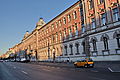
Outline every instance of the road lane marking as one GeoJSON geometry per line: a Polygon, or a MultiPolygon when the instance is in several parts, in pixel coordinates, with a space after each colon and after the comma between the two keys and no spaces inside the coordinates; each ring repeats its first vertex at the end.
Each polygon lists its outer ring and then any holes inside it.
{"type": "Polygon", "coordinates": [[[27,72],[23,71],[21,71],[25,74],[29,74],[27,72]]]}
{"type": "Polygon", "coordinates": [[[109,66],[108,69],[112,72],[114,72],[109,66]]]}
{"type": "Polygon", "coordinates": [[[112,72],[120,72],[120,71],[113,71],[109,66],[108,69],[112,72]]]}

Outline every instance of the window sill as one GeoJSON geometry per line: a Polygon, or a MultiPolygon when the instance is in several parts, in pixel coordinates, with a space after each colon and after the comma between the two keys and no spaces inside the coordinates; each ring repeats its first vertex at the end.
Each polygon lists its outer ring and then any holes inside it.
{"type": "Polygon", "coordinates": [[[75,55],[79,55],[81,53],[75,53],[75,55]]]}
{"type": "Polygon", "coordinates": [[[69,54],[64,54],[64,56],[67,56],[69,54]]]}
{"type": "Polygon", "coordinates": [[[116,50],[116,54],[120,54],[120,48],[116,48],[118,49],[114,49],[116,50]]]}
{"type": "Polygon", "coordinates": [[[106,52],[110,50],[109,49],[107,50],[102,50],[102,52],[106,52]]]}
{"type": "Polygon", "coordinates": [[[102,50],[103,55],[109,55],[109,50],[102,50]]]}
{"type": "Polygon", "coordinates": [[[96,53],[98,51],[91,51],[92,53],[96,53]]]}
{"type": "Polygon", "coordinates": [[[68,55],[72,55],[74,54],[70,54],[68,55]]]}

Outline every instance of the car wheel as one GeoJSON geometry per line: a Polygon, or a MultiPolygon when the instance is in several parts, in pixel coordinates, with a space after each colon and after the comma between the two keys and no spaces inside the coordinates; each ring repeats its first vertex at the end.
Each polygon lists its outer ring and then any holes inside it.
{"type": "Polygon", "coordinates": [[[77,68],[77,66],[78,65],[74,64],[74,67],[77,68]]]}
{"type": "Polygon", "coordinates": [[[94,67],[94,63],[91,67],[93,68],[94,67]]]}
{"type": "Polygon", "coordinates": [[[85,64],[84,67],[87,68],[88,66],[89,65],[85,64]]]}

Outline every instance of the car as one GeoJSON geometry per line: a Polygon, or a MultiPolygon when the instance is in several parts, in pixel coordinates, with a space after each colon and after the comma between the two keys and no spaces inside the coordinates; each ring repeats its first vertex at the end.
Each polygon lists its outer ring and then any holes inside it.
{"type": "Polygon", "coordinates": [[[26,63],[31,61],[24,58],[22,58],[20,62],[26,63]]]}
{"type": "Polygon", "coordinates": [[[0,62],[3,62],[3,60],[0,60],[0,62]]]}
{"type": "Polygon", "coordinates": [[[88,58],[85,59],[81,60],[80,60],[76,62],[74,62],[74,66],[77,67],[94,67],[94,63],[92,59],[88,58]]]}

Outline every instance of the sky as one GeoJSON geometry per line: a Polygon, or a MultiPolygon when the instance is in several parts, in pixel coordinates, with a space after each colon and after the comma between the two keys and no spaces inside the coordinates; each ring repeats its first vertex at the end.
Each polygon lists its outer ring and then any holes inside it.
{"type": "Polygon", "coordinates": [[[0,55],[4,53],[10,48],[14,46],[16,44],[20,43],[26,31],[28,31],[30,32],[35,29],[36,24],[41,17],[43,18],[46,23],[53,19],[55,17],[62,12],[72,5],[78,1],[79,0],[0,0],[0,55]]]}

